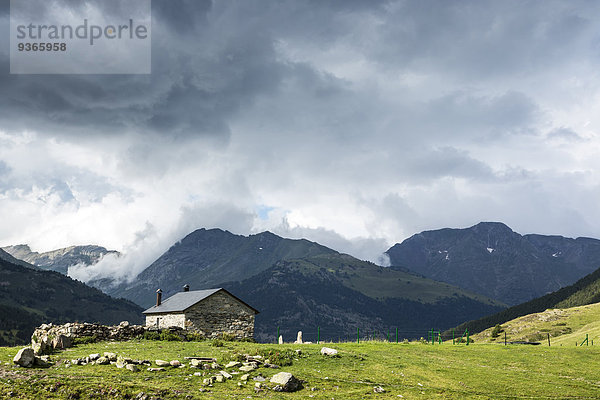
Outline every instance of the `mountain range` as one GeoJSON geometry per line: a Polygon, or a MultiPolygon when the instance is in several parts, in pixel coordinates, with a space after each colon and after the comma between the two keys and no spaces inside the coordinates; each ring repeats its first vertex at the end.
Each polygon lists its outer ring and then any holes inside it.
{"type": "Polygon", "coordinates": [[[588,238],[571,239],[560,236],[547,236],[534,234],[522,235],[512,231],[507,225],[495,222],[483,222],[466,229],[443,229],[423,232],[415,235],[392,247],[387,251],[392,268],[405,268],[432,279],[449,283],[470,291],[484,295],[510,305],[516,305],[552,292],[571,284],[600,267],[600,240],[588,238]]]}
{"type": "MultiPolygon", "coordinates": [[[[260,341],[273,340],[277,331],[291,337],[299,329],[314,340],[318,327],[323,337],[332,339],[356,334],[357,327],[379,337],[386,330],[399,328],[400,336],[410,338],[423,336],[429,328],[444,329],[472,320],[480,322],[469,325],[474,331],[492,322],[527,311],[534,312],[541,306],[582,303],[597,298],[600,284],[587,285],[594,275],[574,290],[561,289],[597,269],[600,258],[600,241],[588,238],[571,239],[560,236],[520,235],[502,223],[484,222],[465,229],[443,229],[419,233],[392,247],[387,251],[392,267],[386,268],[341,253],[311,241],[286,239],[268,232],[248,236],[236,235],[220,229],[198,229],[181,239],[131,281],[114,284],[109,278],[89,283],[101,288],[111,295],[128,299],[143,307],[152,306],[157,288],[162,289],[165,298],[179,291],[186,283],[193,289],[224,287],[261,311],[256,320],[256,336],[260,341]],[[530,304],[504,310],[507,304],[513,305],[545,295],[530,304]]],[[[34,253],[25,245],[7,247],[17,256],[28,257],[40,267],[66,272],[70,263],[92,264],[110,251],[98,246],[76,246],[41,254],[34,253]]]]}
{"type": "Polygon", "coordinates": [[[21,260],[45,270],[50,270],[59,272],[66,275],[69,267],[80,264],[87,265],[92,265],[96,263],[106,255],[111,254],[120,255],[117,251],[107,249],[103,247],[94,245],[74,246],[41,253],[32,251],[28,245],[23,244],[4,247],[1,249],[8,253],[16,259],[21,260]]]}
{"type": "Polygon", "coordinates": [[[59,323],[79,321],[115,324],[125,320],[135,323],[141,323],[141,307],[127,300],[112,298],[98,290],[54,271],[45,271],[30,265],[26,267],[23,262],[15,263],[8,261],[13,257],[0,249],[0,345],[11,345],[28,342],[35,327],[48,322],[59,323]]]}
{"type": "Polygon", "coordinates": [[[326,254],[306,258],[281,261],[270,268],[241,282],[224,283],[223,287],[257,307],[262,312],[256,316],[255,337],[261,341],[275,340],[277,331],[287,340],[294,339],[298,330],[302,331],[305,340],[316,341],[318,332],[322,340],[353,340],[359,335],[384,339],[391,332],[392,338],[397,329],[400,339],[422,337],[430,328],[453,326],[453,321],[464,321],[474,315],[483,315],[504,308],[502,304],[446,284],[441,283],[409,273],[385,268],[341,254],[326,254]]]}
{"type": "Polygon", "coordinates": [[[237,235],[218,229],[198,229],[178,242],[129,283],[118,285],[108,291],[112,295],[129,299],[147,308],[154,303],[156,289],[161,288],[165,298],[181,290],[182,285],[189,284],[192,290],[213,287],[224,287],[261,311],[256,320],[256,337],[261,340],[275,339],[277,325],[282,332],[290,333],[303,328],[315,332],[319,326],[324,329],[322,334],[332,338],[361,326],[381,332],[385,327],[393,326],[402,328],[409,337],[421,336],[432,327],[449,327],[456,321],[462,321],[491,313],[504,308],[503,304],[447,284],[433,281],[409,272],[384,268],[335,251],[312,241],[286,239],[268,232],[247,236],[237,235]]]}

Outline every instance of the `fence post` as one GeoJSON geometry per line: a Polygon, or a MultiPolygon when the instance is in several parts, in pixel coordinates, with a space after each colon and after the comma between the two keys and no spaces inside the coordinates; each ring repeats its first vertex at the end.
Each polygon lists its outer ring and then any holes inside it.
{"type": "Polygon", "coordinates": [[[452,332],[452,342],[454,346],[455,343],[455,330],[453,327],[452,332]]]}
{"type": "Polygon", "coordinates": [[[359,327],[357,327],[357,344],[358,344],[360,343],[359,338],[359,327]]]}
{"type": "MultiPolygon", "coordinates": [[[[396,343],[398,343],[398,328],[396,328],[396,343]]],[[[593,345],[593,340],[592,343],[593,345]]]]}
{"type": "Polygon", "coordinates": [[[505,330],[504,335],[504,343],[506,347],[507,344],[507,335],[505,330]]]}
{"type": "Polygon", "coordinates": [[[318,325],[317,338],[317,344],[319,344],[320,340],[320,328],[318,325]]]}
{"type": "Polygon", "coordinates": [[[275,341],[275,343],[278,343],[280,334],[280,328],[281,327],[277,326],[277,335],[275,341]]]}
{"type": "Polygon", "coordinates": [[[549,348],[551,346],[550,339],[550,334],[548,333],[547,335],[549,348]]]}
{"type": "Polygon", "coordinates": [[[468,347],[469,343],[469,333],[467,329],[467,340],[466,344],[468,347]]]}

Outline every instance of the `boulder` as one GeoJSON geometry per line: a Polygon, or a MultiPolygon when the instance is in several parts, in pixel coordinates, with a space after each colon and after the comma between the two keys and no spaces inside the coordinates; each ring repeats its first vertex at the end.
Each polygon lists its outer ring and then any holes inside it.
{"type": "Polygon", "coordinates": [[[126,328],[130,326],[128,325],[130,325],[128,321],[123,321],[119,323],[119,327],[122,328],[126,328]]]}
{"type": "Polygon", "coordinates": [[[110,352],[104,352],[104,357],[108,358],[109,361],[117,361],[117,357],[116,353],[110,352]]]}
{"type": "Polygon", "coordinates": [[[385,393],[386,391],[383,387],[379,386],[377,386],[373,388],[374,393],[385,393]]]}
{"type": "Polygon", "coordinates": [[[302,385],[300,381],[290,373],[286,372],[280,372],[272,377],[270,380],[271,383],[275,383],[277,385],[273,389],[277,391],[292,392],[302,388],[302,385]]]}
{"type": "Polygon", "coordinates": [[[338,351],[334,349],[325,347],[323,347],[320,352],[321,352],[322,355],[332,356],[336,356],[338,355],[338,351]]]}
{"type": "Polygon", "coordinates": [[[22,367],[33,367],[35,360],[35,356],[34,351],[31,347],[27,347],[19,350],[13,359],[14,363],[22,367]]]}
{"type": "Polygon", "coordinates": [[[47,342],[39,341],[41,342],[36,342],[32,341],[32,348],[34,351],[35,355],[41,355],[47,352],[48,349],[47,342]]]}
{"type": "Polygon", "coordinates": [[[155,359],[155,364],[159,367],[166,367],[171,366],[170,362],[158,359],[156,361],[155,359]]]}
{"type": "Polygon", "coordinates": [[[281,344],[283,344],[284,343],[282,335],[280,335],[278,339],[278,343],[281,344]]]}
{"type": "Polygon", "coordinates": [[[180,361],[178,360],[173,360],[169,362],[170,365],[174,367],[180,367],[182,365],[180,361]]]}
{"type": "Polygon", "coordinates": [[[297,338],[295,342],[293,343],[297,344],[301,344],[303,343],[302,332],[303,331],[298,331],[297,336],[297,338]]]}
{"type": "Polygon", "coordinates": [[[52,340],[52,348],[57,349],[64,349],[69,348],[73,346],[73,342],[71,337],[61,334],[57,336],[52,340]]]}
{"type": "Polygon", "coordinates": [[[252,371],[256,369],[256,367],[249,365],[245,366],[243,366],[238,369],[243,372],[248,372],[252,371]]]}
{"type": "Polygon", "coordinates": [[[91,361],[95,361],[99,359],[100,358],[100,354],[98,353],[94,353],[89,355],[89,358],[91,361]]]}
{"type": "Polygon", "coordinates": [[[159,367],[157,368],[147,368],[148,371],[153,372],[165,371],[165,368],[159,367]]]}

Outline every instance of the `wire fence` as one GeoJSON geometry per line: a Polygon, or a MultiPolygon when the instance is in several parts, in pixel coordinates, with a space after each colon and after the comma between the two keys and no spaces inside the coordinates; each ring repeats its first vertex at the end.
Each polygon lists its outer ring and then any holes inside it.
{"type": "MultiPolygon", "coordinates": [[[[364,329],[357,328],[354,332],[347,331],[341,332],[330,329],[318,327],[313,329],[299,331],[295,333],[288,329],[277,327],[275,336],[271,335],[265,342],[278,343],[295,343],[301,331],[301,339],[303,343],[355,343],[368,342],[407,343],[411,341],[418,341],[431,344],[441,344],[468,345],[475,342],[468,330],[458,331],[454,329],[443,332],[439,329],[424,330],[420,329],[409,330],[396,328],[390,328],[386,330],[364,329]]],[[[491,337],[494,343],[506,345],[513,344],[546,345],[551,347],[553,339],[549,333],[538,333],[534,340],[513,339],[504,330],[497,332],[492,332],[491,337]]],[[[586,334],[581,339],[574,342],[575,346],[594,346],[594,340],[586,334]]]]}
{"type": "Polygon", "coordinates": [[[280,337],[282,342],[288,343],[297,341],[299,332],[304,343],[339,342],[353,342],[358,343],[371,341],[375,341],[393,343],[404,343],[416,340],[423,342],[434,343],[442,343],[451,340],[453,344],[472,342],[468,331],[445,333],[440,330],[432,329],[427,330],[419,329],[408,330],[397,328],[390,328],[386,330],[365,329],[357,328],[354,332],[347,331],[341,332],[319,327],[315,329],[303,330],[296,332],[290,330],[277,327],[275,331],[275,335],[269,335],[267,342],[280,343],[280,337]]]}

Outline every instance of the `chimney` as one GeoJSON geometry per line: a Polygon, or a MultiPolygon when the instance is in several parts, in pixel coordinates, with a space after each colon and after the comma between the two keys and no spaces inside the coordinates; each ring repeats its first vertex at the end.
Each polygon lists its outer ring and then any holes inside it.
{"type": "Polygon", "coordinates": [[[157,307],[161,305],[162,294],[162,290],[160,289],[159,288],[156,292],[156,305],[157,307]]]}
{"type": "Polygon", "coordinates": [[[188,284],[187,284],[183,286],[183,292],[189,292],[189,288],[190,288],[188,284]]]}

